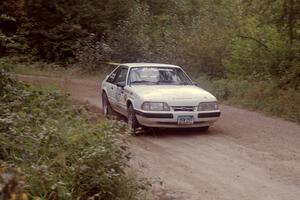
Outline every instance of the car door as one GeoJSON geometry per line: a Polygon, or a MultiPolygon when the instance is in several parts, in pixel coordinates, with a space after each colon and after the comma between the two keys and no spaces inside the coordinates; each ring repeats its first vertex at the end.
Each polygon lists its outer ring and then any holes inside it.
{"type": "Polygon", "coordinates": [[[115,88],[114,93],[113,101],[115,102],[115,109],[124,115],[126,115],[126,100],[125,96],[124,87],[126,86],[126,82],[128,71],[128,67],[124,66],[122,66],[118,72],[114,81],[115,88]]]}
{"type": "Polygon", "coordinates": [[[116,87],[114,83],[116,79],[118,72],[119,74],[120,68],[121,67],[117,67],[109,76],[106,81],[105,85],[108,99],[112,107],[114,107],[114,99],[116,87]]]}

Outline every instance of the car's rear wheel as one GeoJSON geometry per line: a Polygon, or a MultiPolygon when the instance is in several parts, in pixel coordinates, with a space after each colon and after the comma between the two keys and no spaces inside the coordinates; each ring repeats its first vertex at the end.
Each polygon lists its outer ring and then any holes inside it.
{"type": "Polygon", "coordinates": [[[104,116],[108,118],[111,118],[114,114],[115,113],[112,108],[109,102],[107,95],[104,93],[103,92],[102,99],[102,111],[104,116]]]}
{"type": "Polygon", "coordinates": [[[136,114],[132,105],[130,105],[128,109],[128,126],[131,131],[135,133],[137,133],[135,132],[139,129],[137,128],[140,128],[140,125],[137,120],[136,115],[136,114]]]}

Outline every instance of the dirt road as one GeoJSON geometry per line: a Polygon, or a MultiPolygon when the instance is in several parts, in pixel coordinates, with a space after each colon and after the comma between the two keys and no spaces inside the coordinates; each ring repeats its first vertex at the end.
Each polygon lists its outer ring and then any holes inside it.
{"type": "MultiPolygon", "coordinates": [[[[248,200],[300,200],[300,125],[279,119],[267,117],[262,114],[228,106],[221,106],[222,118],[206,133],[190,130],[162,130],[158,132],[146,134],[132,138],[132,149],[133,155],[132,164],[144,174],[153,179],[154,183],[153,189],[156,199],[167,200],[248,200]]],[[[98,82],[70,79],[61,79],[21,76],[22,80],[44,83],[55,83],[69,90],[74,98],[90,102],[90,103],[100,107],[99,84],[98,82]]]]}

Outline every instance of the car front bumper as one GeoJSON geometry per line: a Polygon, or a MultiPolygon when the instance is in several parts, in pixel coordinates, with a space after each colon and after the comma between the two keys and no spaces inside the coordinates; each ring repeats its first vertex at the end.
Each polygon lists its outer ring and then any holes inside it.
{"type": "Polygon", "coordinates": [[[215,121],[217,121],[221,114],[220,110],[215,111],[203,112],[163,112],[159,113],[153,112],[147,112],[136,110],[135,109],[136,117],[137,119],[140,124],[147,127],[154,127],[175,128],[184,128],[203,127],[212,125],[215,121]],[[181,116],[193,116],[193,124],[178,124],[178,117],[181,116]]]}

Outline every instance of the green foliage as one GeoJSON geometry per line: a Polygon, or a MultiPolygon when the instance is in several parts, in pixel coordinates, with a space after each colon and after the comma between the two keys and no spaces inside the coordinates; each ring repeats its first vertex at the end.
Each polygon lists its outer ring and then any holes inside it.
{"type": "Polygon", "coordinates": [[[2,17],[2,38],[6,38],[5,48],[9,49],[8,54],[19,52],[28,53],[29,49],[32,54],[47,61],[68,63],[79,62],[80,66],[88,71],[92,71],[102,67],[101,63],[108,61],[123,62],[136,62],[141,61],[174,63],[179,64],[197,73],[205,74],[211,77],[223,77],[237,74],[242,75],[260,76],[262,80],[266,76],[271,76],[276,79],[282,79],[281,86],[290,85],[298,88],[299,76],[299,31],[300,17],[297,11],[300,5],[298,1],[292,0],[288,1],[278,0],[270,2],[270,0],[256,1],[220,0],[216,1],[202,0],[161,1],[145,0],[141,1],[127,0],[88,1],[60,0],[49,1],[45,0],[9,0],[0,4],[0,13],[2,17]]]}
{"type": "Polygon", "coordinates": [[[78,48],[82,40],[83,40],[91,34],[95,35],[99,40],[114,31],[121,19],[126,19],[128,12],[134,1],[120,0],[100,1],[90,0],[92,1],[56,0],[52,1],[44,0],[27,0],[24,7],[30,26],[27,37],[30,44],[34,49],[36,55],[48,61],[65,62],[72,62],[78,48]]]}
{"type": "Polygon", "coordinates": [[[225,103],[233,105],[238,105],[255,110],[259,110],[265,113],[284,118],[296,122],[300,122],[300,107],[299,103],[300,99],[300,91],[292,88],[288,88],[284,89],[278,88],[278,83],[271,79],[263,80],[259,81],[256,79],[212,79],[207,79],[207,77],[200,77],[198,80],[199,86],[207,89],[217,96],[219,100],[223,101],[225,103]]]}
{"type": "Polygon", "coordinates": [[[173,0],[166,1],[152,0],[107,0],[103,1],[93,0],[51,0],[8,0],[0,2],[0,55],[14,55],[19,53],[27,55],[34,55],[39,60],[66,64],[73,63],[89,73],[104,68],[103,63],[108,61],[119,62],[137,62],[141,61],[171,63],[181,65],[195,76],[205,76],[209,79],[244,80],[252,80],[256,82],[270,81],[283,91],[292,90],[299,91],[300,83],[300,1],[292,0],[173,0]]]}
{"type": "MultiPolygon", "coordinates": [[[[242,25],[240,27],[240,31],[236,37],[232,39],[231,43],[228,47],[229,56],[224,61],[226,71],[229,76],[249,78],[250,77],[259,80],[271,79],[277,82],[279,88],[290,87],[297,89],[300,85],[300,77],[299,68],[300,64],[299,60],[300,38],[295,35],[292,42],[286,31],[279,28],[277,23],[266,23],[261,17],[270,12],[269,7],[265,5],[266,7],[265,13],[260,13],[260,15],[249,14],[245,14],[242,25]]],[[[267,17],[269,17],[271,22],[277,13],[267,17]]],[[[299,30],[299,26],[294,28],[299,30]]]]}
{"type": "Polygon", "coordinates": [[[104,199],[123,199],[133,200],[139,197],[141,183],[135,178],[127,173],[128,169],[127,163],[129,158],[126,142],[126,126],[121,122],[106,121],[94,123],[93,114],[81,105],[69,106],[65,94],[53,91],[38,90],[18,81],[2,69],[0,75],[0,121],[0,197],[15,195],[26,195],[31,198],[52,199],[87,199],[91,198],[104,199]]]}

